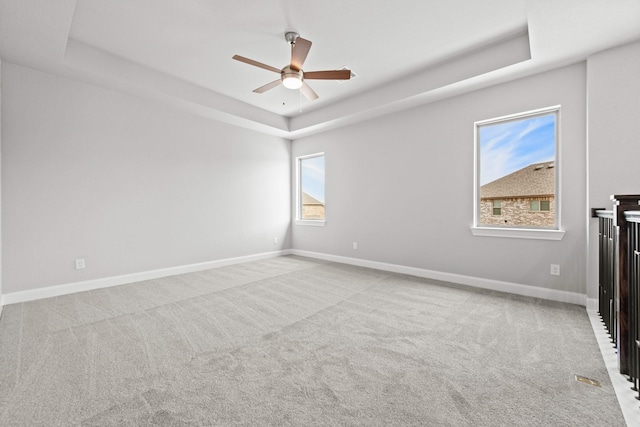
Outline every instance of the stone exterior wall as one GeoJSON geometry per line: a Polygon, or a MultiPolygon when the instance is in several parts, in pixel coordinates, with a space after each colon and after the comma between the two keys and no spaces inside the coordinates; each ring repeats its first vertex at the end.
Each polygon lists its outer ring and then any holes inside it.
{"type": "Polygon", "coordinates": [[[325,209],[324,205],[318,204],[303,204],[302,206],[301,219],[325,219],[325,209]]]}
{"type": "Polygon", "coordinates": [[[493,215],[493,199],[482,199],[480,207],[480,225],[520,226],[547,227],[553,227],[555,220],[555,202],[553,197],[534,197],[532,198],[507,198],[501,199],[501,215],[493,215]],[[530,203],[533,200],[543,201],[550,200],[550,211],[530,211],[530,203]]]}

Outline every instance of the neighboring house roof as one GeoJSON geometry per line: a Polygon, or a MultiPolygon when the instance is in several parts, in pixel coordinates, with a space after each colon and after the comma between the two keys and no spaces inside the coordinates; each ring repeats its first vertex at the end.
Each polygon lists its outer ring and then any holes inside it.
{"type": "Polygon", "coordinates": [[[484,185],[480,189],[480,198],[486,198],[532,197],[535,196],[551,196],[555,194],[555,166],[554,162],[544,162],[530,165],[510,174],[484,185]]]}
{"type": "Polygon", "coordinates": [[[302,194],[302,204],[305,205],[324,205],[324,203],[314,198],[308,194],[304,192],[302,194]]]}

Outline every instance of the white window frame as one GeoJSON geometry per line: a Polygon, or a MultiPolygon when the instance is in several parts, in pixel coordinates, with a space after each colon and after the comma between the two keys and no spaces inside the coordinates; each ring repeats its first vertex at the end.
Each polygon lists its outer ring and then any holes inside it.
{"type": "MultiPolygon", "coordinates": [[[[301,162],[306,159],[323,156],[325,159],[325,172],[326,170],[326,157],[324,152],[310,154],[296,157],[296,194],[295,199],[296,201],[295,224],[305,226],[325,226],[326,222],[326,193],[325,196],[325,219],[301,219],[302,213],[301,197],[302,193],[301,168],[301,162]]],[[[326,185],[325,187],[325,193],[326,191],[326,185]]]]}
{"type": "Polygon", "coordinates": [[[561,152],[560,148],[561,122],[561,105],[554,106],[518,113],[480,121],[474,122],[474,188],[473,192],[474,202],[473,225],[469,228],[474,236],[498,237],[532,239],[553,240],[561,240],[564,236],[565,232],[562,227],[561,216],[561,152]],[[555,228],[500,227],[494,227],[480,225],[480,166],[479,127],[509,121],[519,120],[552,113],[556,114],[555,133],[555,165],[556,169],[555,176],[555,228]]]}

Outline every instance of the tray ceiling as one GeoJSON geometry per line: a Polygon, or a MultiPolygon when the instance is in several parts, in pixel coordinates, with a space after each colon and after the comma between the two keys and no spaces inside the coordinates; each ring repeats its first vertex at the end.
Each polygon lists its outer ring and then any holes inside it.
{"type": "Polygon", "coordinates": [[[284,137],[293,138],[372,117],[584,59],[593,52],[640,38],[640,1],[591,0],[540,1],[532,0],[441,0],[419,1],[398,0],[336,1],[276,0],[223,2],[207,0],[60,0],[45,2],[34,0],[0,0],[0,56],[6,60],[141,96],[155,98],[209,117],[284,137]],[[336,69],[347,66],[359,76],[349,81],[308,81],[321,98],[310,102],[297,92],[280,86],[261,95],[251,91],[277,78],[276,74],[232,60],[234,53],[280,68],[288,64],[291,51],[283,35],[291,29],[313,43],[304,70],[336,69]]]}

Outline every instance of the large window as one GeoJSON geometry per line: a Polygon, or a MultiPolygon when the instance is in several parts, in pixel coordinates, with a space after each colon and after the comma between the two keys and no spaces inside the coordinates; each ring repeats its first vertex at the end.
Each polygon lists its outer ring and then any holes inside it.
{"type": "Polygon", "coordinates": [[[558,149],[559,106],[549,108],[483,121],[475,123],[476,141],[475,212],[474,227],[543,230],[559,230],[558,149]]]}
{"type": "Polygon", "coordinates": [[[318,153],[297,158],[298,183],[297,200],[298,198],[297,219],[303,223],[318,225],[324,224],[325,216],[325,158],[324,153],[318,153]]]}

